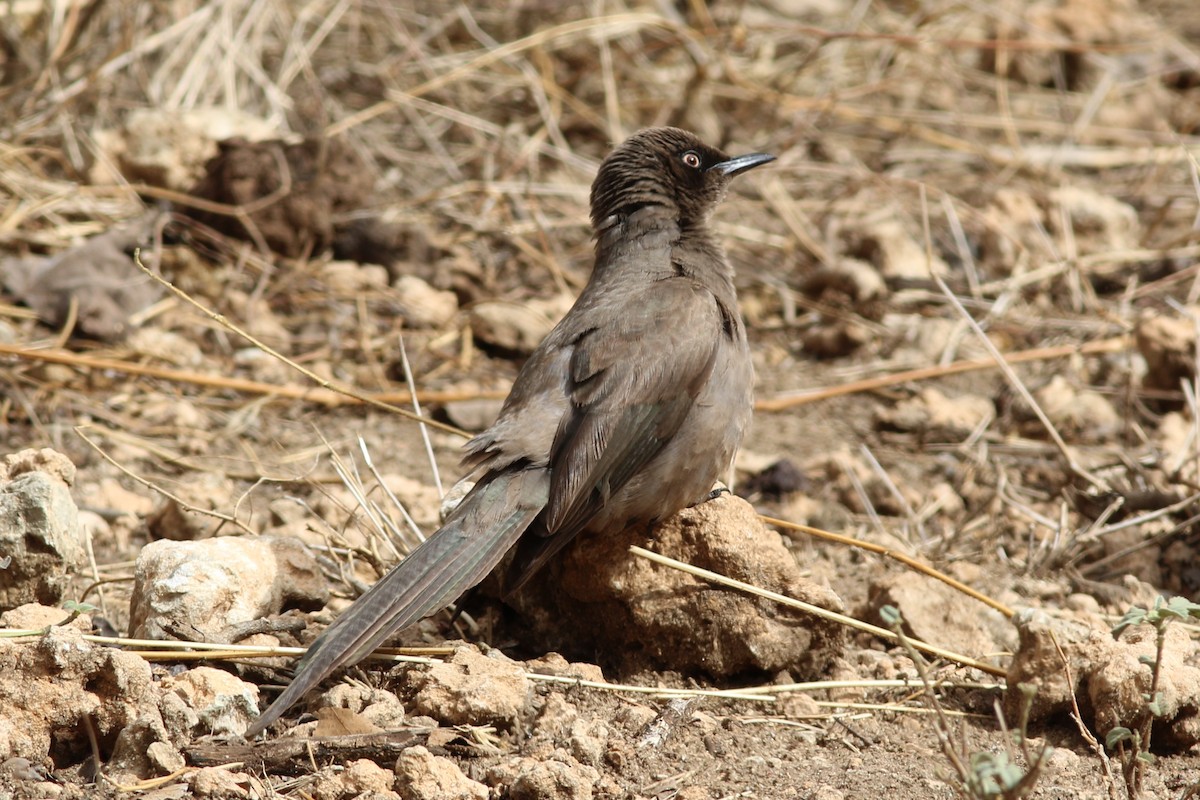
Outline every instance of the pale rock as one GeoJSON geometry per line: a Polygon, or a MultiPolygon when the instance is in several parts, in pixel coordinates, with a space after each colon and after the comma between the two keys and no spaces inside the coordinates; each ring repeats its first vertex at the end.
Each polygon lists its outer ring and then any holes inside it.
{"type": "MultiPolygon", "coordinates": [[[[72,612],[56,607],[45,606],[37,603],[29,603],[3,612],[0,616],[0,626],[13,629],[39,629],[63,625],[72,612]]],[[[92,629],[92,617],[88,614],[81,614],[68,625],[84,633],[90,633],[92,629]]]]}
{"type": "Polygon", "coordinates": [[[131,332],[125,341],[126,346],[138,354],[162,361],[176,366],[193,367],[200,365],[205,357],[199,343],[194,337],[186,336],[177,332],[154,327],[147,326],[138,328],[131,332]]]}
{"type": "Polygon", "coordinates": [[[132,635],[144,638],[173,638],[190,633],[213,642],[230,626],[278,613],[285,607],[321,608],[328,599],[328,587],[313,554],[296,540],[272,537],[223,537],[195,542],[156,541],[145,546],[136,561],[130,623],[132,635]]]}
{"type": "Polygon", "coordinates": [[[454,292],[436,289],[420,278],[414,275],[402,275],[393,282],[393,287],[399,295],[399,302],[406,322],[413,328],[440,328],[448,324],[458,312],[458,301],[454,292]]]}
{"type": "Polygon", "coordinates": [[[448,661],[436,663],[422,671],[412,671],[406,676],[409,684],[415,691],[412,701],[413,713],[428,715],[448,725],[473,725],[494,724],[505,729],[515,725],[527,703],[530,687],[521,666],[494,650],[485,655],[473,646],[458,646],[448,661]]]}
{"type": "Polygon", "coordinates": [[[343,800],[365,796],[379,800],[398,797],[391,789],[395,778],[393,771],[379,766],[369,759],[358,759],[345,765],[344,769],[328,767],[319,771],[311,791],[314,800],[343,800]]]}
{"type": "Polygon", "coordinates": [[[483,344],[508,352],[520,355],[529,355],[541,342],[561,317],[559,303],[549,301],[520,303],[496,300],[481,302],[471,307],[469,317],[473,334],[483,344]]]}
{"type": "Polygon", "coordinates": [[[361,264],[351,261],[330,261],[318,267],[317,276],[331,291],[348,294],[382,288],[388,284],[388,274],[386,268],[376,264],[361,264]]]}
{"type": "Polygon", "coordinates": [[[879,613],[885,605],[900,609],[908,634],[919,640],[978,658],[986,658],[989,654],[1008,653],[1017,645],[1016,631],[1006,617],[993,609],[979,606],[979,602],[942,582],[913,572],[898,572],[877,580],[870,586],[868,604],[872,612],[867,621],[882,625],[879,613]]]}
{"type": "Polygon", "coordinates": [[[86,542],[78,518],[78,510],[68,487],[74,478],[74,467],[69,460],[49,449],[38,451],[28,450],[6,456],[0,466],[0,556],[9,559],[5,568],[0,570],[0,611],[33,602],[56,606],[65,596],[71,574],[86,563],[86,542]]]}
{"type": "Polygon", "coordinates": [[[212,798],[216,800],[229,800],[233,798],[247,798],[251,795],[244,786],[249,784],[249,777],[243,773],[236,773],[229,770],[215,767],[203,767],[186,776],[192,793],[196,798],[212,798]]]}
{"type": "Polygon", "coordinates": [[[164,678],[161,685],[163,691],[177,693],[197,715],[195,734],[200,735],[233,736],[241,734],[258,714],[258,687],[252,684],[241,680],[229,672],[211,667],[199,666],[178,675],[164,678]]]}
{"type": "Polygon", "coordinates": [[[1108,399],[1096,392],[1084,389],[1076,389],[1063,375],[1054,375],[1049,382],[1035,393],[1035,399],[1058,432],[1069,440],[1105,441],[1120,429],[1121,417],[1108,399]]]}
{"type": "Polygon", "coordinates": [[[467,777],[455,763],[449,759],[434,755],[423,746],[414,746],[404,750],[398,758],[395,767],[395,787],[405,800],[487,800],[488,787],[467,777]]]}
{"type": "Polygon", "coordinates": [[[576,762],[568,763],[557,760],[524,759],[509,790],[508,797],[512,800],[591,800],[600,775],[596,769],[576,762]]]}
{"type": "Polygon", "coordinates": [[[155,720],[158,716],[158,689],[152,678],[150,665],[140,656],[86,642],[81,631],[71,626],[52,628],[44,637],[29,643],[0,638],[0,697],[4,697],[4,713],[0,715],[0,752],[42,763],[54,747],[88,751],[87,725],[103,740],[112,740],[138,720],[155,720]]]}
{"type": "Polygon", "coordinates": [[[1146,369],[1143,381],[1147,388],[1171,391],[1181,391],[1181,382],[1190,382],[1195,375],[1197,327],[1192,318],[1166,315],[1155,311],[1146,311],[1137,319],[1135,330],[1135,339],[1138,350],[1145,362],[1146,369]]]}
{"type": "Polygon", "coordinates": [[[151,184],[186,193],[203,176],[205,163],[218,153],[217,141],[235,137],[256,141],[280,138],[279,124],[232,108],[220,107],[201,107],[173,110],[159,106],[130,110],[119,127],[112,129],[95,129],[92,134],[101,156],[92,167],[90,182],[100,184],[132,182],[151,184]]]}
{"type": "Polygon", "coordinates": [[[947,264],[935,253],[927,254],[925,247],[889,212],[865,221],[859,227],[847,233],[853,240],[852,253],[871,262],[879,271],[885,279],[919,281],[928,281],[932,274],[945,276],[951,272],[947,264]]]}
{"type": "Polygon", "coordinates": [[[949,397],[934,387],[926,387],[915,397],[900,402],[894,409],[881,408],[876,413],[877,424],[896,430],[919,433],[928,438],[933,437],[961,441],[994,418],[995,410],[991,400],[977,395],[964,395],[949,397]]]}
{"type": "Polygon", "coordinates": [[[1137,248],[1139,244],[1140,230],[1137,211],[1130,205],[1093,189],[1080,186],[1062,186],[1051,190],[1049,197],[1060,213],[1049,214],[1049,220],[1051,229],[1060,227],[1065,217],[1072,226],[1073,236],[1080,253],[1122,251],[1137,248]]]}

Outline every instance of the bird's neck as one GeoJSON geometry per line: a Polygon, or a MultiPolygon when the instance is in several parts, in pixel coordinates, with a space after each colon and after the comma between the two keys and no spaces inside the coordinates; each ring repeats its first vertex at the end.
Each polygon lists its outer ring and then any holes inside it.
{"type": "Polygon", "coordinates": [[[684,276],[704,286],[715,295],[723,307],[736,316],[737,303],[733,280],[733,270],[721,246],[709,231],[707,220],[682,220],[674,209],[647,205],[626,214],[614,215],[604,220],[597,231],[595,283],[606,283],[612,280],[632,277],[622,271],[621,276],[600,273],[609,264],[629,265],[631,257],[641,268],[639,279],[684,276]]]}
{"type": "Polygon", "coordinates": [[[707,283],[710,277],[731,280],[732,274],[722,248],[710,232],[706,219],[681,219],[676,209],[656,204],[648,204],[620,214],[615,214],[602,221],[597,230],[596,250],[598,259],[615,255],[623,251],[670,251],[672,261],[685,254],[688,262],[695,262],[695,270],[688,268],[686,272],[707,283]]]}

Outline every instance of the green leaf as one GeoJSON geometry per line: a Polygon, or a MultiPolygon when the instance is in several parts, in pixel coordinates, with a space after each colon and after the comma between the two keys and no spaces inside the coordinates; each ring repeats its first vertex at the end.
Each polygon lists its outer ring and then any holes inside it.
{"type": "Polygon", "coordinates": [[[1119,622],[1112,628],[1114,635],[1118,634],[1128,627],[1145,623],[1149,612],[1145,608],[1135,607],[1128,610],[1119,622]]]}
{"type": "Polygon", "coordinates": [[[98,610],[98,607],[85,602],[69,601],[71,600],[63,602],[62,607],[66,610],[81,613],[90,613],[98,610]]]}
{"type": "Polygon", "coordinates": [[[1126,741],[1136,741],[1136,734],[1128,728],[1124,727],[1114,727],[1105,735],[1105,745],[1106,749],[1113,749],[1116,745],[1126,741]]]}

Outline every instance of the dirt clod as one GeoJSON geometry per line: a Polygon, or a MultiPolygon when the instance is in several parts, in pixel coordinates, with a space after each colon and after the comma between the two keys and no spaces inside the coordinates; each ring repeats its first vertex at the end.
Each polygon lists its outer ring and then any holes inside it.
{"type": "Polygon", "coordinates": [[[0,558],[5,559],[4,569],[0,569],[0,610],[7,610],[28,603],[55,605],[66,595],[70,572],[83,566],[86,561],[86,547],[78,521],[78,510],[67,486],[74,476],[74,467],[64,457],[45,448],[41,451],[24,451],[6,458],[0,476],[0,558]]]}
{"type": "Polygon", "coordinates": [[[486,786],[465,776],[457,764],[449,759],[434,755],[422,745],[406,749],[398,758],[395,767],[395,788],[404,797],[413,800],[485,800],[488,796],[488,790],[486,786]]]}
{"type": "Polygon", "coordinates": [[[520,717],[527,703],[530,688],[521,666],[494,650],[486,654],[471,646],[459,646],[449,660],[422,671],[411,671],[406,678],[413,693],[413,711],[439,720],[450,725],[477,725],[492,724],[510,728],[520,717]]]}
{"type": "Polygon", "coordinates": [[[335,232],[334,222],[339,212],[358,207],[373,190],[374,179],[353,149],[341,139],[310,138],[296,144],[274,141],[251,142],[239,137],[219,142],[219,152],[205,164],[205,175],[191,190],[195,196],[230,206],[244,206],[244,216],[191,209],[183,209],[190,215],[224,234],[268,246],[271,250],[292,257],[321,252],[333,243],[335,232]]]}
{"type": "Polygon", "coordinates": [[[844,634],[839,627],[650,562],[627,553],[631,545],[641,546],[708,570],[826,608],[841,610],[841,602],[831,590],[804,580],[777,533],[767,530],[745,500],[725,495],[686,510],[656,527],[650,539],[642,528],[584,538],[538,576],[514,600],[536,635],[562,649],[610,654],[608,658],[625,670],[664,666],[718,676],[789,669],[800,675],[817,675],[842,648],[844,634]]]}

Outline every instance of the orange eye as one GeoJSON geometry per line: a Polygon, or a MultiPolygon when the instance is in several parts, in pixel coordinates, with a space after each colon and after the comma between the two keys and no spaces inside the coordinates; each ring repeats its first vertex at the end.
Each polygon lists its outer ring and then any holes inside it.
{"type": "Polygon", "coordinates": [[[701,157],[694,151],[688,151],[683,154],[682,159],[683,163],[690,168],[697,169],[701,167],[701,157]]]}

